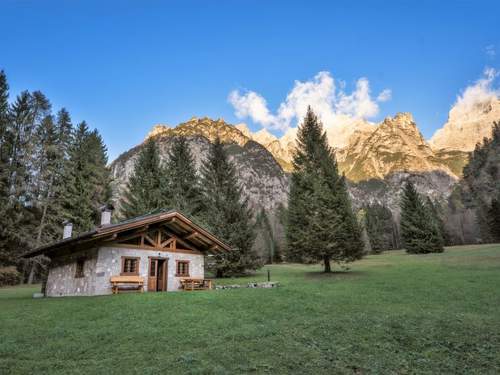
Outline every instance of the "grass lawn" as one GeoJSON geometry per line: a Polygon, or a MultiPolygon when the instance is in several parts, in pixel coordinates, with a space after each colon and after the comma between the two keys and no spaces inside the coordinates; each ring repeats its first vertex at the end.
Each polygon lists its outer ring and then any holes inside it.
{"type": "Polygon", "coordinates": [[[354,264],[349,272],[323,275],[320,266],[284,265],[265,267],[256,276],[220,282],[241,284],[255,280],[264,280],[269,267],[272,279],[282,282],[283,287],[275,289],[242,289],[186,293],[126,294],[114,296],[32,299],[33,287],[0,288],[0,373],[90,374],[161,373],[225,374],[246,373],[356,373],[398,374],[413,373],[500,373],[500,244],[449,248],[442,254],[416,256],[397,251],[369,257],[354,264]]]}

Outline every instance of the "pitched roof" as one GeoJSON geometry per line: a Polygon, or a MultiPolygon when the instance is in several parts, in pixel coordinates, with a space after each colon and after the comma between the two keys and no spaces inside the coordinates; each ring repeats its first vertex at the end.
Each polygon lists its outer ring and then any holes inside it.
{"type": "Polygon", "coordinates": [[[185,232],[195,233],[201,239],[204,246],[199,246],[202,251],[212,252],[231,251],[231,247],[219,239],[214,235],[179,212],[174,210],[161,211],[136,217],[114,224],[99,226],[90,231],[81,234],[75,237],[60,240],[50,244],[44,245],[26,253],[23,257],[28,258],[44,254],[48,255],[53,252],[85,243],[91,245],[103,240],[115,238],[120,233],[150,225],[164,222],[174,233],[185,232]]]}

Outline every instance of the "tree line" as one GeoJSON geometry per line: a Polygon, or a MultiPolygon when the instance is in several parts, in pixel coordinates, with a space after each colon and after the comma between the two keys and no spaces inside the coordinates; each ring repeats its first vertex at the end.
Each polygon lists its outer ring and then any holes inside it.
{"type": "Polygon", "coordinates": [[[29,261],[21,260],[20,255],[30,249],[60,238],[62,220],[67,219],[73,221],[76,233],[91,229],[97,217],[97,208],[111,198],[109,171],[107,167],[107,152],[103,141],[97,130],[90,130],[85,121],[73,126],[69,112],[63,108],[53,114],[51,103],[41,91],[22,91],[10,104],[9,99],[9,87],[5,73],[0,70],[0,268],[8,268],[2,272],[15,281],[33,281],[44,267],[45,260],[40,257],[29,261]]]}
{"type": "Polygon", "coordinates": [[[402,245],[408,253],[419,253],[442,252],[446,237],[442,213],[438,205],[429,198],[418,193],[414,185],[408,180],[404,187],[401,202],[401,216],[400,231],[396,226],[391,212],[387,207],[377,204],[365,205],[356,216],[352,208],[344,176],[339,173],[334,151],[328,144],[326,133],[316,115],[309,108],[303,122],[298,128],[296,150],[294,155],[288,204],[287,231],[287,260],[303,262],[323,262],[325,272],[331,272],[331,262],[341,265],[360,259],[369,249],[373,253],[379,253],[385,250],[398,248],[401,236],[402,245]]]}
{"type": "Polygon", "coordinates": [[[474,210],[477,221],[479,242],[500,242],[500,121],[493,124],[492,133],[491,138],[485,138],[482,143],[477,145],[475,149],[470,156],[469,163],[464,167],[463,178],[457,189],[457,194],[460,199],[454,201],[455,206],[454,208],[459,210],[464,208],[474,210]]]}

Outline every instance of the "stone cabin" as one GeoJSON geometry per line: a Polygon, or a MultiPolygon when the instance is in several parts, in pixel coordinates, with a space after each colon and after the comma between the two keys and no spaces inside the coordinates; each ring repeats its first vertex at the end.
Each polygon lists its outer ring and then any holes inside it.
{"type": "Polygon", "coordinates": [[[71,236],[72,224],[66,224],[62,240],[36,249],[23,256],[28,258],[44,254],[51,259],[44,295],[52,297],[61,296],[81,296],[104,295],[113,293],[112,282],[118,277],[131,276],[125,279],[140,280],[143,285],[141,290],[149,292],[170,291],[179,291],[183,279],[195,280],[204,279],[204,264],[205,256],[215,255],[231,251],[230,247],[177,211],[166,211],[134,218],[115,224],[110,224],[111,210],[107,208],[102,210],[101,225],[90,231],[74,237],[71,236]]]}

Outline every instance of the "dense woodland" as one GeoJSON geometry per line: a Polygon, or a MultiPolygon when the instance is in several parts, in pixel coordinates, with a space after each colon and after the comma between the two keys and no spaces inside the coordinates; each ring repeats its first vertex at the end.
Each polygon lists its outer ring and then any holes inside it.
{"type": "Polygon", "coordinates": [[[109,200],[111,196],[109,172],[107,166],[106,148],[97,130],[91,130],[85,122],[73,125],[69,112],[63,108],[54,113],[49,99],[39,91],[30,92],[24,91],[10,101],[8,81],[3,70],[0,74],[0,266],[5,279],[10,282],[25,281],[32,282],[44,267],[45,260],[41,258],[28,261],[23,260],[19,257],[29,249],[61,237],[62,220],[67,219],[73,223],[76,234],[91,229],[96,220],[98,207],[109,200]]]}
{"type": "MultiPolygon", "coordinates": [[[[365,205],[354,213],[344,176],[340,174],[333,150],[329,147],[325,132],[311,108],[299,128],[288,206],[278,208],[279,223],[271,222],[265,211],[251,212],[237,180],[236,171],[219,138],[213,143],[200,171],[196,171],[194,160],[186,139],[177,137],[166,161],[160,161],[157,143],[152,139],[141,149],[124,195],[117,203],[116,221],[162,210],[177,209],[207,228],[235,248],[229,256],[211,258],[208,265],[217,277],[237,275],[257,269],[264,263],[287,261],[302,262],[323,262],[326,272],[331,271],[331,263],[342,265],[360,258],[368,252],[376,254],[386,250],[404,248],[410,253],[442,252],[444,245],[483,242],[500,241],[500,124],[494,125],[492,138],[477,146],[464,170],[464,175],[447,202],[435,202],[418,192],[410,180],[402,187],[401,216],[397,221],[389,208],[379,204],[365,205]]],[[[54,111],[44,93],[23,91],[15,97],[10,96],[6,74],[0,72],[0,278],[3,283],[32,282],[42,279],[48,260],[42,257],[28,261],[19,257],[30,249],[61,238],[63,220],[71,221],[76,235],[95,227],[101,205],[111,203],[112,194],[106,147],[97,130],[93,130],[84,122],[73,124],[69,112],[64,108],[54,111]]]]}

